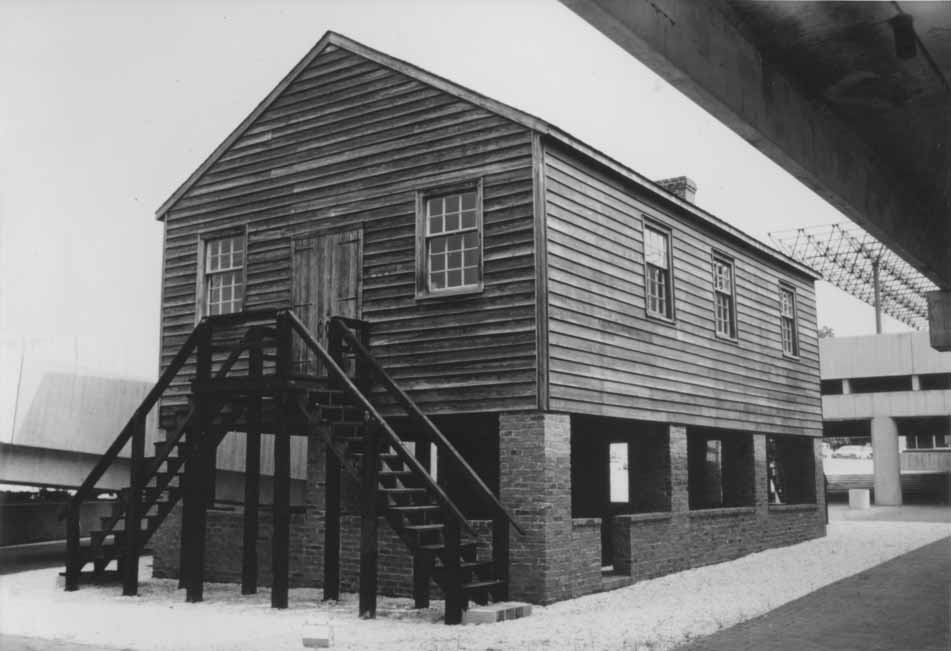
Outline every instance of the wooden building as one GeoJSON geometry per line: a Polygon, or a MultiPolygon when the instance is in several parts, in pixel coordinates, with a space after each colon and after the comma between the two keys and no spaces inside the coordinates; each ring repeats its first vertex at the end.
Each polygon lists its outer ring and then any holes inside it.
{"type": "Polygon", "coordinates": [[[153,541],[156,574],[203,576],[242,579],[247,589],[272,576],[256,559],[257,541],[274,535],[274,585],[324,583],[426,597],[429,577],[447,594],[447,621],[471,599],[510,598],[546,603],[825,534],[818,437],[822,434],[813,272],[695,206],[688,179],[652,182],[552,125],[334,33],[328,33],[158,210],[165,225],[162,297],[162,367],[176,369],[161,388],[161,422],[177,441],[199,396],[210,394],[213,346],[192,361],[185,350],[204,324],[218,331],[274,314],[297,323],[289,350],[237,361],[236,367],[313,381],[336,373],[331,357],[356,379],[340,408],[362,412],[364,425],[353,430],[364,446],[382,436],[381,457],[404,455],[398,467],[363,463],[364,453],[335,445],[339,426],[320,434],[320,420],[275,416],[287,401],[288,384],[265,399],[263,420],[240,414],[218,427],[233,430],[234,459],[248,464],[247,509],[195,511],[194,526],[217,532],[199,544],[179,531],[180,513],[170,498],[153,541]],[[260,432],[274,433],[274,513],[257,514],[260,432]],[[447,515],[445,521],[410,520],[409,511],[436,507],[395,498],[423,484],[447,515]],[[285,510],[289,460],[308,458],[298,509],[285,510]],[[203,570],[179,552],[179,540],[206,555],[203,570]],[[441,557],[446,548],[473,543],[473,551],[453,560],[441,557]],[[481,541],[458,538],[460,525],[481,541]],[[386,499],[373,508],[376,483],[386,499]],[[439,531],[428,544],[425,526],[439,531]],[[444,578],[460,571],[462,584],[444,578]]]}

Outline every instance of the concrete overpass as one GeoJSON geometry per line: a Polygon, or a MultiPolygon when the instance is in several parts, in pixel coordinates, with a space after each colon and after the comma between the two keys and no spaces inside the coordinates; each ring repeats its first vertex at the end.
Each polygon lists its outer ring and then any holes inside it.
{"type": "Polygon", "coordinates": [[[943,290],[932,298],[932,344],[951,349],[951,82],[951,2],[771,2],[738,0],[561,0],[562,2],[800,180],[934,281],[943,290]],[[947,337],[935,339],[944,327],[947,337]]]}

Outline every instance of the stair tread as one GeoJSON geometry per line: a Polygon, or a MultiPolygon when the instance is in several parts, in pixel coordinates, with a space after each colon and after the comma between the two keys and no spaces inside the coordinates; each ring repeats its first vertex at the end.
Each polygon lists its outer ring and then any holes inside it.
{"type": "Polygon", "coordinates": [[[378,488],[378,492],[391,493],[414,493],[418,494],[427,493],[427,489],[419,487],[382,487],[378,488]]]}
{"type": "MultiPolygon", "coordinates": [[[[418,548],[426,551],[437,552],[445,549],[445,544],[441,543],[431,543],[429,544],[424,544],[418,545],[418,548]]],[[[466,541],[459,544],[460,548],[467,547],[474,547],[478,545],[478,541],[466,541]]]]}
{"type": "Polygon", "coordinates": [[[435,504],[430,504],[428,505],[417,505],[393,506],[387,507],[392,511],[412,513],[430,511],[439,511],[443,508],[435,504]]]}
{"type": "Polygon", "coordinates": [[[471,590],[480,589],[502,585],[506,582],[500,579],[488,579],[486,580],[482,580],[462,583],[462,590],[471,590]]]}
{"type": "Polygon", "coordinates": [[[400,528],[404,530],[415,531],[436,531],[444,528],[444,524],[440,523],[435,523],[431,524],[417,524],[405,525],[400,528]]]}

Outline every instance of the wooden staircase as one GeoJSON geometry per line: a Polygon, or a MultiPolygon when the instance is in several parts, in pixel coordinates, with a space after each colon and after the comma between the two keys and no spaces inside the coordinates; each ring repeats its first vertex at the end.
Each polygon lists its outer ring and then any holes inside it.
{"type": "MultiPolygon", "coordinates": [[[[184,500],[181,574],[189,602],[202,600],[205,514],[211,500],[215,450],[228,431],[246,431],[251,451],[261,432],[275,433],[275,496],[272,606],[287,606],[289,511],[289,436],[306,435],[327,445],[327,469],[324,598],[339,598],[340,568],[340,472],[346,472],[361,484],[360,617],[374,617],[376,605],[378,519],[388,523],[411,552],[414,562],[414,596],[417,607],[428,607],[430,578],[444,591],[447,623],[458,623],[470,601],[481,604],[508,599],[508,527],[521,528],[455,448],[368,352],[368,323],[334,316],[328,323],[328,347],[323,347],[291,310],[250,312],[203,319],[66,508],[68,553],[65,589],[74,591],[82,581],[122,580],[124,595],[137,594],[138,558],[152,536],[180,499],[184,500]],[[79,505],[94,496],[96,484],[130,442],[132,454],[129,488],[121,490],[111,515],[82,544],[78,524],[79,505]],[[189,406],[150,457],[144,456],[145,417],[194,354],[195,364],[189,406]],[[493,513],[491,535],[479,534],[428,469],[430,443],[493,513]],[[419,452],[415,454],[367,396],[385,394],[409,416],[419,452]],[[317,360],[325,376],[292,373],[294,349],[317,360]],[[117,570],[107,571],[114,560],[117,570]]],[[[256,540],[258,460],[249,455],[245,515],[245,563],[242,593],[256,591],[256,549],[247,549],[256,540]]]]}

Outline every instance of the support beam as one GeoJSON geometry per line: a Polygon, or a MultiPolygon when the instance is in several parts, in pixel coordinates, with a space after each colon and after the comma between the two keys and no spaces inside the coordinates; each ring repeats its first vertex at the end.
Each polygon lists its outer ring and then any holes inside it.
{"type": "Polygon", "coordinates": [[[135,421],[131,444],[130,482],[128,490],[125,519],[123,573],[123,596],[136,596],[138,589],[138,574],[142,511],[141,498],[144,485],[143,479],[146,419],[144,414],[135,421]]]}
{"type": "Polygon", "coordinates": [[[459,523],[451,512],[447,509],[445,513],[445,550],[443,556],[445,601],[445,623],[450,625],[461,623],[464,605],[461,583],[460,554],[460,532],[459,523]]]}
{"type": "Polygon", "coordinates": [[[288,607],[289,570],[290,489],[290,439],[286,424],[287,397],[281,394],[277,410],[277,425],[274,443],[274,470],[272,560],[272,580],[271,603],[273,608],[283,609],[288,607]]]}
{"type": "MultiPolygon", "coordinates": [[[[430,604],[430,582],[434,561],[433,555],[423,550],[418,550],[414,553],[413,562],[413,592],[415,608],[428,608],[430,604]]],[[[424,468],[431,473],[431,443],[427,440],[416,440],[414,454],[424,468]]]]}
{"type": "MultiPolygon", "coordinates": [[[[188,458],[185,463],[185,489],[183,497],[183,551],[184,561],[182,570],[185,575],[186,602],[193,603],[203,601],[203,585],[208,489],[208,478],[204,476],[208,468],[206,444],[211,438],[211,398],[195,395],[195,425],[188,432],[188,458]]],[[[203,329],[196,351],[196,382],[208,382],[211,377],[211,351],[212,329],[208,327],[203,329]]],[[[212,467],[215,460],[212,455],[212,467]]]]}
{"type": "MultiPolygon", "coordinates": [[[[253,594],[257,593],[258,568],[257,545],[259,518],[261,429],[262,400],[260,396],[250,398],[247,417],[246,452],[243,527],[242,573],[242,594],[253,594]]],[[[263,362],[260,348],[251,348],[249,364],[249,375],[253,378],[261,378],[263,362]]]]}
{"type": "MultiPolygon", "coordinates": [[[[341,496],[340,486],[341,478],[341,463],[330,447],[326,446],[325,453],[326,473],[325,496],[325,526],[323,600],[339,600],[340,588],[340,530],[341,496]]],[[[311,442],[316,444],[316,436],[311,442]]]]}
{"type": "Polygon", "coordinates": [[[378,423],[373,422],[366,424],[365,449],[363,460],[361,495],[361,533],[359,599],[359,615],[361,619],[375,618],[376,609],[378,545],[376,504],[378,495],[378,476],[379,450],[378,423]]]}

